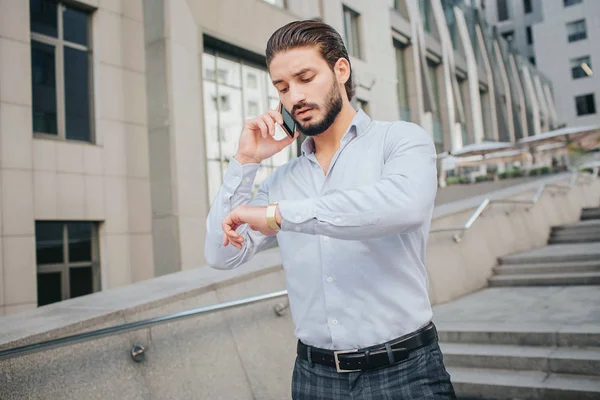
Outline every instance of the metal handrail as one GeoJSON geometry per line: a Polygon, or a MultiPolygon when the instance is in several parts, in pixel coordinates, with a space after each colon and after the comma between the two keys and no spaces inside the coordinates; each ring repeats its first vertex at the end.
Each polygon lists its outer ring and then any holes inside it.
{"type": "MultiPolygon", "coordinates": [[[[554,188],[563,190],[565,192],[571,189],[575,184],[579,175],[585,175],[581,173],[574,172],[571,177],[569,185],[545,184],[540,185],[540,186],[531,200],[492,199],[486,198],[482,201],[469,218],[462,226],[454,226],[441,228],[431,229],[429,233],[452,232],[457,232],[452,235],[454,242],[459,243],[462,239],[463,234],[467,231],[482,214],[485,209],[491,204],[496,203],[512,204],[517,205],[522,204],[531,205],[525,210],[530,211],[533,206],[538,202],[546,188],[554,188]]],[[[597,176],[599,168],[595,167],[591,176],[592,178],[597,176]]]]}
{"type": "MultiPolygon", "coordinates": [[[[29,354],[64,346],[87,341],[98,338],[115,334],[138,330],[145,327],[158,325],[195,316],[207,314],[222,310],[231,309],[251,304],[282,297],[287,295],[287,290],[283,290],[266,294],[198,308],[168,315],[133,322],[115,326],[67,336],[60,338],[26,345],[8,349],[0,350],[0,361],[29,354]]],[[[144,348],[139,345],[135,345],[132,350],[131,355],[135,361],[141,361],[143,358],[144,348]]],[[[279,310],[283,310],[286,306],[276,307],[275,312],[279,315],[281,315],[279,310]]]]}

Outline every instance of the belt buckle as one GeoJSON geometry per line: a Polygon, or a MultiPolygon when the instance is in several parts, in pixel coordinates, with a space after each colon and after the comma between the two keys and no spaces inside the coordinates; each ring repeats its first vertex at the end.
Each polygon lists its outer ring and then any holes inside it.
{"type": "Polygon", "coordinates": [[[338,356],[339,354],[358,353],[358,349],[354,349],[352,350],[338,351],[334,351],[334,358],[336,366],[336,369],[338,373],[344,373],[357,372],[361,371],[360,369],[356,370],[345,370],[340,368],[340,362],[338,356]]]}

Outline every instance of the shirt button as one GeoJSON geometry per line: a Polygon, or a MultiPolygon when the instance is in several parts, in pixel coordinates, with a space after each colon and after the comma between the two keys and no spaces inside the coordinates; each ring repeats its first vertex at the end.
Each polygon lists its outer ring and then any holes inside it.
{"type": "Polygon", "coordinates": [[[250,182],[250,178],[246,177],[244,180],[245,184],[246,183],[250,182]]]}
{"type": "Polygon", "coordinates": [[[332,277],[328,277],[327,280],[328,284],[329,283],[333,282],[333,278],[332,277]]]}
{"type": "Polygon", "coordinates": [[[296,227],[295,230],[296,232],[300,232],[301,230],[301,228],[300,227],[296,227]]]}
{"type": "Polygon", "coordinates": [[[330,322],[334,325],[337,325],[338,323],[337,319],[334,319],[330,322]]]}
{"type": "Polygon", "coordinates": [[[324,241],[327,242],[329,241],[329,237],[324,237],[324,241]]]}
{"type": "Polygon", "coordinates": [[[334,220],[339,223],[341,220],[339,217],[334,220]]]}
{"type": "Polygon", "coordinates": [[[301,220],[301,216],[297,215],[299,216],[296,216],[295,220],[297,221],[295,222],[300,222],[301,220]]]}

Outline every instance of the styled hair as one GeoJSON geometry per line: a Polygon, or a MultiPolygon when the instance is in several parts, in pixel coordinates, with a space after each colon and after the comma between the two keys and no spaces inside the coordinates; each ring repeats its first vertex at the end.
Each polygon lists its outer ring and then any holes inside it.
{"type": "MultiPolygon", "coordinates": [[[[267,42],[266,53],[266,57],[267,67],[269,67],[274,57],[277,53],[290,50],[295,48],[316,46],[324,59],[328,64],[333,72],[335,64],[341,57],[345,59],[350,63],[348,53],[341,36],[334,28],[327,24],[316,20],[303,20],[289,23],[275,31],[267,42]]],[[[355,91],[352,79],[352,70],[350,65],[350,75],[345,85],[345,89],[349,101],[354,97],[355,91]]]]}

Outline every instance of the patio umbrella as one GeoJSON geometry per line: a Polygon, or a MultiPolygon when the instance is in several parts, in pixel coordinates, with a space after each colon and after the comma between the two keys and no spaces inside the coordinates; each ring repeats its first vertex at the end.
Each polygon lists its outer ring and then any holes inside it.
{"type": "Polygon", "coordinates": [[[496,152],[504,150],[508,150],[515,147],[515,143],[503,142],[481,142],[483,143],[470,144],[465,146],[458,150],[451,153],[452,156],[459,157],[466,157],[480,155],[478,156],[483,156],[487,154],[496,152]]]}

